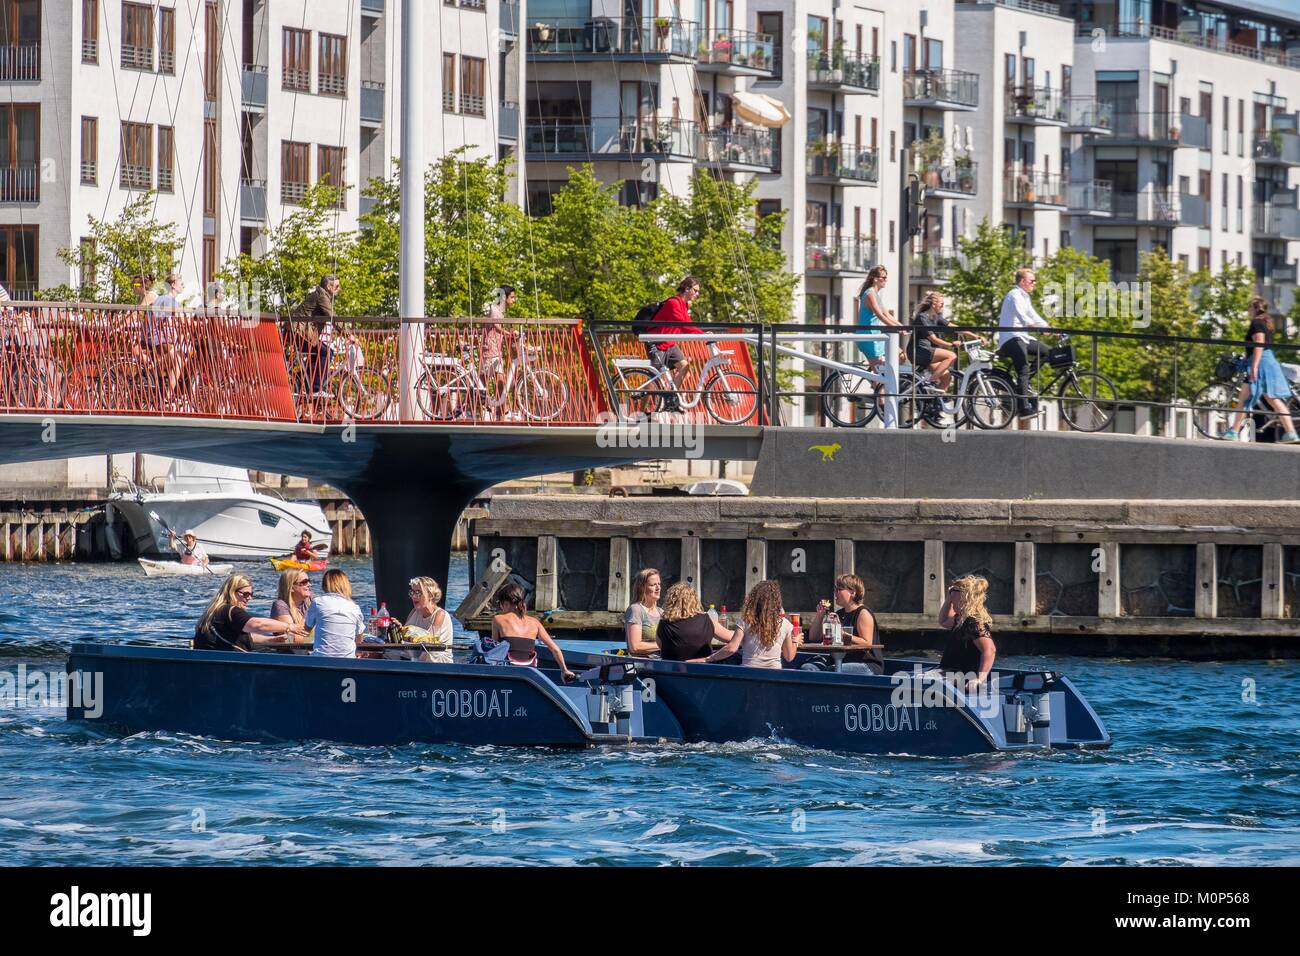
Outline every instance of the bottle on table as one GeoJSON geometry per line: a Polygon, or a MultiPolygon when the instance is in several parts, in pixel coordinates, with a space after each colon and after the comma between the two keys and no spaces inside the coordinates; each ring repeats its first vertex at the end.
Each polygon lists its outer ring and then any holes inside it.
{"type": "Polygon", "coordinates": [[[793,628],[793,633],[796,640],[801,639],[801,622],[799,613],[796,613],[790,616],[790,620],[793,628]]]}
{"type": "Polygon", "coordinates": [[[718,613],[715,608],[716,605],[710,604],[708,610],[708,615],[714,623],[717,623],[719,619],[718,613]]]}
{"type": "Polygon", "coordinates": [[[726,605],[722,605],[719,619],[719,623],[726,629],[730,629],[728,618],[728,613],[726,605]]]}

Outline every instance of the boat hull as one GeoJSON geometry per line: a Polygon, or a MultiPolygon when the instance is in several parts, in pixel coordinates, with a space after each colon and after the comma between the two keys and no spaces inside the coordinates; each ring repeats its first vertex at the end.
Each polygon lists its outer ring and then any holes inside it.
{"type": "Polygon", "coordinates": [[[127,523],[139,554],[149,556],[173,554],[164,525],[177,531],[194,530],[208,555],[215,560],[255,560],[281,557],[295,548],[304,530],[316,541],[332,541],[332,532],[322,510],[316,504],[284,501],[267,495],[198,492],[192,493],[145,495],[141,502],[129,497],[116,499],[109,504],[127,523]],[[157,513],[163,524],[150,518],[150,512],[157,513]]]}
{"type": "Polygon", "coordinates": [[[137,560],[148,577],[190,576],[223,578],[233,570],[233,565],[229,564],[189,565],[184,564],[177,560],[154,560],[141,558],[137,560]]]}

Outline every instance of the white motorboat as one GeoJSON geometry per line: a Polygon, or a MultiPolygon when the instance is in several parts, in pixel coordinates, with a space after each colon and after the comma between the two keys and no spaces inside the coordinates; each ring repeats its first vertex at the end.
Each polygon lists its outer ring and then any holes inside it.
{"type": "Polygon", "coordinates": [[[147,577],[176,576],[197,576],[223,578],[233,570],[233,564],[210,564],[206,566],[195,564],[185,564],[177,560],[153,560],[139,557],[138,561],[147,577]]]}
{"type": "MultiPolygon", "coordinates": [[[[130,484],[111,498],[106,511],[109,522],[126,521],[138,555],[149,557],[176,555],[168,540],[167,528],[181,534],[192,529],[211,560],[258,560],[292,553],[303,531],[308,531],[314,543],[327,545],[332,541],[332,532],[321,508],[314,503],[292,502],[255,490],[246,470],[179,459],[174,461],[160,491],[147,491],[130,484]]],[[[320,550],[321,557],[327,556],[328,550],[320,550]]]]}

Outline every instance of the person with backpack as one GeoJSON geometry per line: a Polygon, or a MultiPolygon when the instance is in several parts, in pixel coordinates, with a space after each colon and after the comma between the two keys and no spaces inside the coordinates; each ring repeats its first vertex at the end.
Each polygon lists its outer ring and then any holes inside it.
{"type": "MultiPolygon", "coordinates": [[[[699,296],[701,289],[699,281],[693,276],[687,276],[678,284],[676,294],[660,303],[644,333],[652,335],[700,334],[700,330],[694,326],[690,313],[691,303],[699,296]]],[[[656,370],[668,367],[675,392],[665,395],[664,410],[672,413],[683,410],[676,392],[680,389],[690,363],[677,342],[662,341],[646,343],[648,359],[656,370]]]]}

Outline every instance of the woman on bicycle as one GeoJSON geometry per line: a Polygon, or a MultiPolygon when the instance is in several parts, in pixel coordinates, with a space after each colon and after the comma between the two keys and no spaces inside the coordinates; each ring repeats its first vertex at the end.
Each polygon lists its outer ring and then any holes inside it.
{"type": "MultiPolygon", "coordinates": [[[[881,293],[887,284],[888,274],[885,266],[877,265],[870,270],[858,293],[858,306],[857,327],[864,329],[872,329],[882,327],[900,327],[901,323],[896,318],[893,311],[885,308],[881,299],[881,293]]],[[[869,366],[876,366],[885,360],[885,342],[871,340],[857,342],[857,347],[869,366]]]]}
{"type": "Polygon", "coordinates": [[[1247,369],[1247,379],[1239,391],[1236,402],[1244,406],[1236,414],[1230,428],[1220,434],[1221,439],[1235,440],[1244,419],[1251,409],[1265,403],[1275,411],[1284,429],[1284,435],[1279,441],[1283,443],[1300,443],[1294,423],[1288,411],[1288,403],[1292,395],[1290,385],[1271,347],[1274,329],[1266,300],[1258,296],[1252,299],[1248,308],[1249,324],[1247,335],[1247,353],[1243,360],[1247,369]]]}
{"type": "Polygon", "coordinates": [[[484,326],[481,346],[482,374],[493,378],[496,386],[495,394],[499,399],[503,398],[507,381],[505,351],[507,344],[513,344],[520,335],[520,331],[507,329],[504,324],[507,311],[517,300],[516,290],[509,286],[501,286],[497,298],[486,306],[484,314],[489,323],[484,326]]]}
{"type": "MultiPolygon", "coordinates": [[[[924,296],[913,318],[914,331],[906,349],[908,358],[917,374],[924,370],[930,374],[935,385],[942,391],[946,391],[951,381],[951,370],[956,360],[957,341],[946,341],[937,330],[952,328],[943,314],[945,299],[941,292],[931,291],[924,296]]],[[[954,337],[983,341],[982,337],[972,332],[956,331],[954,337]]]]}

